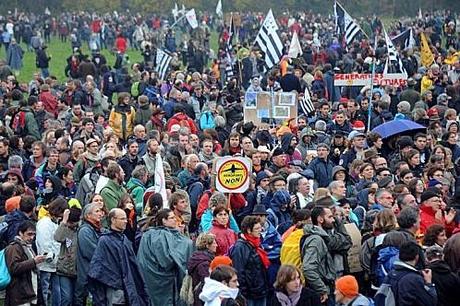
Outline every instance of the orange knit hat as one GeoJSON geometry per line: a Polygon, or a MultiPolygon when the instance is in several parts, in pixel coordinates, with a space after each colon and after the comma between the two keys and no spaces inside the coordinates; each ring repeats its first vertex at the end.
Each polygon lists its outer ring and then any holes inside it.
{"type": "Polygon", "coordinates": [[[351,275],[346,275],[336,280],[336,289],[346,297],[354,297],[358,295],[359,294],[359,290],[358,283],[355,277],[351,275]]]}
{"type": "Polygon", "coordinates": [[[222,265],[232,266],[232,259],[227,256],[217,256],[211,261],[210,266],[211,271],[213,271],[217,266],[222,265]]]}

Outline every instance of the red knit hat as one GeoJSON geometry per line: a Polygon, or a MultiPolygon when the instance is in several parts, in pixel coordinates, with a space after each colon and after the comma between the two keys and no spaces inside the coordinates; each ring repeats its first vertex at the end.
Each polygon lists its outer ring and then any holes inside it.
{"type": "Polygon", "coordinates": [[[336,280],[336,289],[342,294],[346,297],[354,297],[358,295],[359,294],[359,290],[358,283],[355,277],[351,275],[346,275],[336,280]]]}
{"type": "Polygon", "coordinates": [[[217,256],[211,261],[210,266],[210,270],[213,271],[217,266],[222,265],[232,266],[232,259],[227,256],[217,256]]]}

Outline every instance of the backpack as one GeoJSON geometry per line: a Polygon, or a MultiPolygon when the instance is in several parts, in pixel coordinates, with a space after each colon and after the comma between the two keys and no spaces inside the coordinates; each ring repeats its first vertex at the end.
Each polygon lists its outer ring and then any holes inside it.
{"type": "MultiPolygon", "coordinates": [[[[281,249],[280,259],[282,264],[289,264],[294,266],[302,270],[302,251],[303,245],[305,241],[308,236],[303,233],[303,229],[296,229],[288,236],[282,244],[281,249]]],[[[301,275],[302,280],[304,275],[301,275]]]]}
{"type": "Polygon", "coordinates": [[[396,306],[398,298],[398,286],[399,282],[404,276],[409,273],[402,273],[398,276],[393,272],[387,276],[376,293],[374,299],[374,306],[396,306]]]}
{"type": "Polygon", "coordinates": [[[140,93],[139,92],[139,86],[140,82],[138,81],[132,84],[130,92],[133,97],[136,98],[138,97],[140,93]]]}
{"type": "Polygon", "coordinates": [[[6,249],[4,249],[0,251],[0,290],[4,290],[8,285],[11,281],[11,277],[6,263],[5,250],[6,249]]]}
{"type": "MultiPolygon", "coordinates": [[[[382,283],[383,283],[384,279],[393,268],[394,267],[394,263],[399,257],[399,249],[393,246],[386,246],[381,243],[379,244],[380,237],[385,235],[380,235],[374,239],[374,246],[371,251],[370,272],[370,276],[371,284],[373,288],[378,289],[382,283]]],[[[383,238],[380,239],[383,241],[383,238]]]]}
{"type": "Polygon", "coordinates": [[[214,129],[215,127],[214,115],[209,111],[203,112],[200,118],[200,126],[201,130],[208,129],[214,129]]]}
{"type": "Polygon", "coordinates": [[[24,111],[18,111],[15,115],[12,122],[11,127],[15,135],[17,135],[21,137],[24,137],[28,135],[27,131],[26,122],[26,112],[24,111]]]}

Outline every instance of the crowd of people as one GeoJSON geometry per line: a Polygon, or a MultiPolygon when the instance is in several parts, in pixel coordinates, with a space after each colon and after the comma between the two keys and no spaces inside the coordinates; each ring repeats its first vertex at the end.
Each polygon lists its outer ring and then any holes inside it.
{"type": "Polygon", "coordinates": [[[101,16],[89,13],[52,15],[12,14],[0,19],[1,43],[8,57],[0,62],[0,216],[0,268],[6,267],[11,279],[4,284],[6,305],[86,305],[89,300],[95,305],[237,305],[241,306],[290,305],[457,305],[456,289],[460,284],[460,143],[459,139],[460,83],[460,27],[459,16],[449,11],[438,11],[395,23],[388,31],[392,37],[412,27],[416,47],[397,46],[408,77],[407,86],[334,86],[334,73],[383,72],[387,55],[382,21],[376,17],[361,20],[361,27],[371,33],[345,46],[335,31],[334,19],[309,12],[282,15],[277,20],[286,55],[292,34],[297,31],[304,55],[297,59],[283,58],[280,64],[267,71],[262,50],[252,43],[265,16],[253,13],[234,14],[231,23],[205,13],[198,15],[200,26],[194,30],[185,21],[173,29],[171,18],[114,13],[101,16]],[[297,92],[301,96],[308,87],[315,110],[283,122],[267,129],[243,120],[244,92],[297,92]],[[226,156],[242,156],[251,160],[250,186],[246,192],[225,194],[217,191],[215,161],[226,156]],[[416,133],[403,133],[390,137],[372,131],[384,123],[408,119],[421,125],[416,133]],[[55,35],[73,51],[65,63],[54,62],[47,54],[47,45],[55,35]],[[24,50],[36,53],[37,71],[26,85],[18,81],[24,50]],[[165,81],[161,79],[155,57],[157,48],[165,49],[173,55],[165,81]],[[421,64],[420,32],[426,33],[435,60],[427,68],[421,64]],[[126,52],[129,48],[142,51],[143,61],[131,64],[126,52]],[[49,74],[49,65],[65,70],[67,79],[61,80],[49,74]],[[209,41],[213,30],[219,31],[219,50],[211,50],[209,41]],[[112,60],[100,53],[104,47],[114,51],[112,60]],[[228,57],[228,41],[232,35],[234,44],[228,57]],[[371,42],[378,37],[377,49],[371,42]],[[228,75],[229,63],[234,75],[228,75]]]}

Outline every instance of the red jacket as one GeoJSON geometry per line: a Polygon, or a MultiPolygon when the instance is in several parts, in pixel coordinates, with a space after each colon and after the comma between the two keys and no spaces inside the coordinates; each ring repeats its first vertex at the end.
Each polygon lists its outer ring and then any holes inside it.
{"type": "Polygon", "coordinates": [[[227,254],[228,251],[231,246],[236,242],[238,238],[236,233],[232,230],[228,228],[225,226],[220,225],[217,221],[213,220],[212,227],[210,231],[209,232],[215,235],[217,244],[216,256],[221,256],[227,254]]]}
{"type": "Polygon", "coordinates": [[[196,126],[194,121],[184,113],[177,113],[171,117],[168,121],[167,126],[167,131],[171,133],[171,129],[174,124],[177,124],[182,127],[185,126],[189,128],[192,135],[193,134],[197,134],[198,130],[196,126]]]}
{"type": "Polygon", "coordinates": [[[124,54],[126,52],[127,48],[127,40],[123,37],[117,37],[115,42],[116,48],[119,51],[124,54]]]}
{"type": "Polygon", "coordinates": [[[449,237],[452,233],[455,228],[455,223],[454,221],[449,224],[446,224],[445,220],[443,218],[442,220],[436,219],[435,212],[432,207],[424,205],[420,205],[420,233],[424,235],[426,232],[427,228],[434,224],[438,224],[443,225],[446,231],[447,236],[449,237]]]}
{"type": "Polygon", "coordinates": [[[57,117],[58,113],[57,106],[58,106],[58,102],[55,96],[53,96],[51,92],[47,91],[42,91],[44,92],[41,92],[38,98],[43,104],[45,110],[54,116],[57,117]]]}
{"type": "MultiPolygon", "coordinates": [[[[201,219],[201,217],[205,211],[209,208],[209,201],[210,197],[215,190],[211,189],[210,191],[204,192],[199,201],[197,210],[196,215],[197,215],[197,219],[201,219]]],[[[246,200],[243,194],[230,194],[230,205],[232,210],[235,210],[243,208],[246,204],[246,200]]]]}

